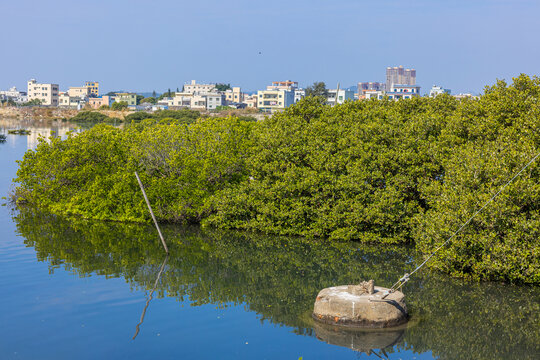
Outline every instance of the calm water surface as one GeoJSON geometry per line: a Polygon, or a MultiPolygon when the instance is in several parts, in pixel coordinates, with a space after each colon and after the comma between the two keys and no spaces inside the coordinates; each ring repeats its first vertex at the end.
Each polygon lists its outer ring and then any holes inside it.
{"type": "MultiPolygon", "coordinates": [[[[540,359],[540,290],[536,287],[466,283],[424,270],[407,285],[406,291],[411,320],[406,328],[381,332],[353,332],[324,327],[313,322],[310,315],[317,292],[324,287],[373,278],[378,285],[388,286],[415,264],[412,249],[400,247],[375,247],[319,242],[173,226],[162,228],[172,254],[166,258],[152,226],[65,220],[30,210],[14,211],[3,205],[0,209],[0,317],[0,359],[214,359],[324,359],[328,358],[359,359],[540,359]]],[[[22,125],[15,121],[0,120],[0,133],[19,127],[32,128],[30,136],[10,135],[0,146],[0,192],[3,197],[9,192],[17,167],[15,160],[22,158],[26,150],[36,145],[38,132],[47,136],[52,128],[59,137],[74,127],[67,124],[29,123],[22,125]]]]}

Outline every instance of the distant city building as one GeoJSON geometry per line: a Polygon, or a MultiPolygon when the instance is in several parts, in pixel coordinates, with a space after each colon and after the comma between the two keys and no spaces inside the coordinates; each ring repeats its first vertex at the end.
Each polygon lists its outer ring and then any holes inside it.
{"type": "Polygon", "coordinates": [[[257,94],[249,95],[244,94],[244,98],[243,103],[246,104],[246,107],[251,108],[256,108],[258,107],[257,98],[258,100],[257,94]]]}
{"type": "Polygon", "coordinates": [[[12,87],[8,90],[2,91],[0,91],[0,99],[3,100],[11,100],[17,103],[23,103],[28,101],[28,97],[26,92],[24,92],[18,91],[16,87],[12,87]]]}
{"type": "Polygon", "coordinates": [[[479,97],[469,93],[462,93],[454,95],[453,95],[455,98],[460,100],[465,99],[476,99],[479,97]]]}
{"type": "Polygon", "coordinates": [[[294,103],[296,103],[302,99],[306,96],[306,93],[304,89],[295,89],[294,92],[294,103]]]}
{"type": "Polygon", "coordinates": [[[337,104],[343,104],[345,101],[350,100],[354,100],[354,91],[346,89],[339,89],[339,93],[337,89],[329,89],[328,92],[327,103],[331,105],[335,105],[336,103],[336,97],[337,99],[337,104]]]}
{"type": "Polygon", "coordinates": [[[260,90],[257,94],[258,108],[263,111],[272,113],[276,111],[282,110],[294,103],[295,93],[293,90],[278,89],[274,89],[270,90],[260,90]]]}
{"type": "Polygon", "coordinates": [[[185,84],[184,87],[183,92],[186,93],[196,94],[203,93],[215,92],[216,90],[215,84],[198,84],[197,85],[196,80],[192,80],[190,84],[185,84]]]}
{"type": "Polygon", "coordinates": [[[72,97],[76,97],[85,98],[89,96],[90,94],[89,88],[85,86],[83,87],[69,87],[69,89],[67,93],[72,97]]]}
{"type": "Polygon", "coordinates": [[[89,93],[91,96],[98,97],[99,95],[99,82],[90,81],[86,81],[84,86],[88,88],[89,93]]]}
{"type": "Polygon", "coordinates": [[[134,93],[117,93],[116,92],[114,101],[117,102],[126,102],[128,106],[136,106],[137,104],[137,95],[134,93]]]}
{"type": "Polygon", "coordinates": [[[243,95],[240,87],[234,87],[231,89],[229,89],[224,92],[225,98],[225,102],[226,100],[227,104],[232,103],[241,103],[243,100],[243,95]]]}
{"type": "Polygon", "coordinates": [[[267,86],[267,90],[293,90],[298,89],[298,82],[287,80],[285,81],[276,81],[272,82],[272,85],[267,86]]]}
{"type": "Polygon", "coordinates": [[[373,99],[381,100],[386,96],[386,92],[383,90],[365,90],[363,99],[368,99],[366,100],[373,99]]]}
{"type": "MultiPolygon", "coordinates": [[[[215,110],[218,106],[223,106],[225,102],[224,99],[225,96],[223,94],[216,92],[212,92],[214,93],[209,93],[202,95],[206,100],[206,110],[215,110]]],[[[238,90],[241,88],[237,88],[238,90]]]]}
{"type": "MultiPolygon", "coordinates": [[[[166,103],[170,106],[182,108],[191,108],[192,104],[192,101],[194,94],[189,92],[176,92],[174,97],[170,99],[173,101],[171,102],[170,103],[168,99],[166,103]]],[[[163,100],[157,103],[160,105],[164,105],[164,101],[166,98],[163,99],[163,100]]]]}
{"type": "Polygon", "coordinates": [[[394,84],[390,91],[386,92],[386,95],[391,99],[397,100],[400,99],[410,99],[414,97],[420,97],[420,86],[412,85],[394,84]]]}
{"type": "Polygon", "coordinates": [[[28,100],[31,101],[35,99],[40,100],[42,105],[51,106],[58,106],[59,86],[58,84],[46,83],[37,83],[36,79],[32,79],[27,83],[28,89],[28,100]]]}
{"type": "MultiPolygon", "coordinates": [[[[171,101],[167,101],[167,105],[170,106],[180,108],[187,108],[199,110],[215,110],[218,106],[223,106],[225,102],[225,95],[218,92],[191,93],[183,91],[175,93],[175,97],[171,101]]],[[[164,105],[166,104],[158,101],[158,105],[164,105]]]]}
{"type": "MultiPolygon", "coordinates": [[[[167,107],[174,106],[174,98],[170,97],[165,97],[159,100],[158,100],[156,105],[163,107],[167,107]]],[[[180,94],[178,93],[177,93],[175,94],[180,94]]]]}
{"type": "Polygon", "coordinates": [[[71,108],[75,108],[80,109],[86,104],[85,99],[78,96],[72,96],[67,92],[60,92],[58,98],[58,107],[71,108]]]}
{"type": "Polygon", "coordinates": [[[367,91],[381,91],[385,90],[385,85],[384,83],[376,82],[360,82],[357,87],[358,95],[358,99],[364,99],[367,91]]]}
{"type": "Polygon", "coordinates": [[[416,69],[406,69],[401,65],[398,67],[387,67],[386,72],[386,91],[391,91],[393,85],[416,85],[416,69]]]}
{"type": "Polygon", "coordinates": [[[104,105],[109,106],[112,104],[112,97],[110,96],[105,95],[101,97],[92,97],[88,98],[88,103],[92,108],[96,108],[96,109],[104,105]]]}
{"type": "Polygon", "coordinates": [[[441,86],[433,85],[430,91],[429,95],[430,97],[434,97],[441,94],[451,94],[451,90],[442,88],[441,86]]]}

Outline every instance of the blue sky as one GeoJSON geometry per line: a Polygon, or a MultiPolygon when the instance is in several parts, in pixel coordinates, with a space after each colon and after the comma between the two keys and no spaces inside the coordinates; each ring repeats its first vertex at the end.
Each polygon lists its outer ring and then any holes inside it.
{"type": "Polygon", "coordinates": [[[29,77],[39,81],[59,83],[62,90],[81,85],[86,80],[101,81],[101,90],[162,91],[175,88],[192,79],[208,82],[226,82],[250,91],[265,87],[270,81],[292,79],[307,87],[315,81],[325,81],[329,87],[354,85],[360,81],[385,81],[385,67],[401,65],[417,69],[417,82],[425,93],[435,83],[457,92],[481,92],[485,85],[523,73],[540,75],[540,0],[304,0],[208,0],[204,1],[164,0],[96,0],[90,1],[68,0],[0,0],[0,21],[3,31],[0,59],[0,90],[14,85],[23,90],[29,77]]]}

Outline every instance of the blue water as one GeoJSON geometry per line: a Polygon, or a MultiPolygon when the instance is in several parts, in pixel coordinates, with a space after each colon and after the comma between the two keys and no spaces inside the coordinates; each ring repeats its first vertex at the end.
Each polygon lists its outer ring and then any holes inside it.
{"type": "MultiPolygon", "coordinates": [[[[360,249],[355,244],[333,248],[327,244],[313,245],[299,239],[276,239],[248,235],[207,233],[191,228],[165,227],[164,232],[171,245],[171,258],[167,261],[136,338],[132,339],[164,259],[159,243],[151,227],[131,225],[82,223],[76,224],[42,214],[21,214],[8,206],[1,206],[0,215],[0,359],[299,359],[380,359],[462,359],[471,358],[502,359],[507,358],[538,359],[540,336],[540,292],[537,288],[510,286],[499,284],[469,284],[440,275],[427,273],[411,282],[407,295],[411,316],[411,326],[398,334],[399,340],[382,350],[352,344],[354,335],[325,335],[309,317],[317,291],[323,287],[355,281],[355,276],[375,278],[376,284],[387,285],[407,268],[406,261],[411,259],[411,249],[360,249]],[[323,257],[334,259],[336,265],[329,265],[323,257]]],[[[7,141],[0,145],[0,192],[4,197],[10,190],[17,168],[16,162],[35,142],[26,136],[8,135],[7,141]]],[[[12,122],[3,122],[0,133],[16,125],[12,122]]]]}

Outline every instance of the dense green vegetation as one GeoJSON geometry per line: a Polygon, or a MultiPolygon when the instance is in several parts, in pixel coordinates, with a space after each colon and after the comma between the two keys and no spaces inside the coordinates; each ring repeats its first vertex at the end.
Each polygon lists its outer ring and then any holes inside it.
{"type": "Polygon", "coordinates": [[[135,123],[147,119],[163,120],[166,119],[173,119],[177,120],[186,124],[193,123],[198,119],[201,118],[201,113],[197,111],[188,109],[183,109],[179,110],[159,110],[152,113],[148,113],[143,111],[136,112],[128,115],[125,118],[126,123],[135,123]]]}
{"type": "Polygon", "coordinates": [[[122,121],[117,118],[113,118],[99,112],[93,111],[82,111],[77,113],[74,117],[70,118],[69,121],[79,123],[90,123],[94,124],[101,123],[119,123],[122,121]]]}
{"type": "Polygon", "coordinates": [[[25,129],[9,129],[8,132],[8,134],[19,135],[27,135],[31,134],[31,130],[25,129]]]}
{"type": "MultiPolygon", "coordinates": [[[[27,153],[19,169],[17,194],[21,199],[57,214],[97,219],[139,221],[148,220],[148,215],[133,175],[134,170],[141,172],[159,220],[197,222],[218,227],[243,229],[283,235],[294,235],[387,244],[414,243],[425,256],[441,244],[508,180],[540,150],[539,120],[540,80],[522,75],[509,85],[502,81],[488,88],[480,99],[459,101],[447,95],[402,101],[376,100],[346,103],[332,108],[323,104],[318,97],[310,97],[265,121],[247,122],[234,118],[207,118],[193,122],[195,114],[172,118],[165,111],[153,114],[154,120],[142,120],[146,115],[131,114],[132,125],[123,130],[100,126],[63,141],[54,139],[27,153]]],[[[539,164],[532,165],[427,265],[459,277],[540,284],[540,205],[539,164]]]]}
{"type": "Polygon", "coordinates": [[[232,89],[230,83],[228,84],[221,83],[217,83],[216,85],[215,83],[215,87],[217,91],[224,91],[232,89]]]}
{"type": "MultiPolygon", "coordinates": [[[[323,287],[354,283],[362,279],[374,279],[376,284],[389,287],[401,274],[412,269],[410,249],[402,246],[363,246],[360,250],[355,244],[325,240],[314,240],[222,231],[192,227],[163,226],[162,230],[171,251],[165,270],[157,284],[156,297],[169,296],[183,301],[188,298],[193,306],[208,304],[223,306],[230,304],[244,304],[248,310],[258,313],[261,320],[291,327],[295,333],[327,340],[310,317],[316,295],[323,287]]],[[[520,287],[491,283],[465,283],[428,271],[421,271],[406,286],[407,303],[411,316],[411,324],[393,350],[409,349],[417,353],[432,352],[433,356],[442,359],[536,359],[540,346],[538,326],[540,319],[540,289],[536,287],[520,287]]],[[[60,266],[82,277],[98,275],[110,277],[124,277],[133,289],[152,290],[165,256],[154,227],[145,225],[97,222],[80,220],[68,221],[59,217],[23,209],[15,217],[15,223],[26,245],[34,248],[38,260],[48,263],[51,274],[60,266]]],[[[335,342],[351,346],[351,334],[344,333],[341,340],[334,335],[335,342]]],[[[358,343],[362,347],[369,347],[364,343],[358,343]]],[[[155,302],[149,307],[160,305],[155,302]]]]}
{"type": "Polygon", "coordinates": [[[128,108],[128,103],[124,101],[119,101],[121,102],[113,102],[111,106],[109,107],[113,110],[123,110],[128,108]]]}

